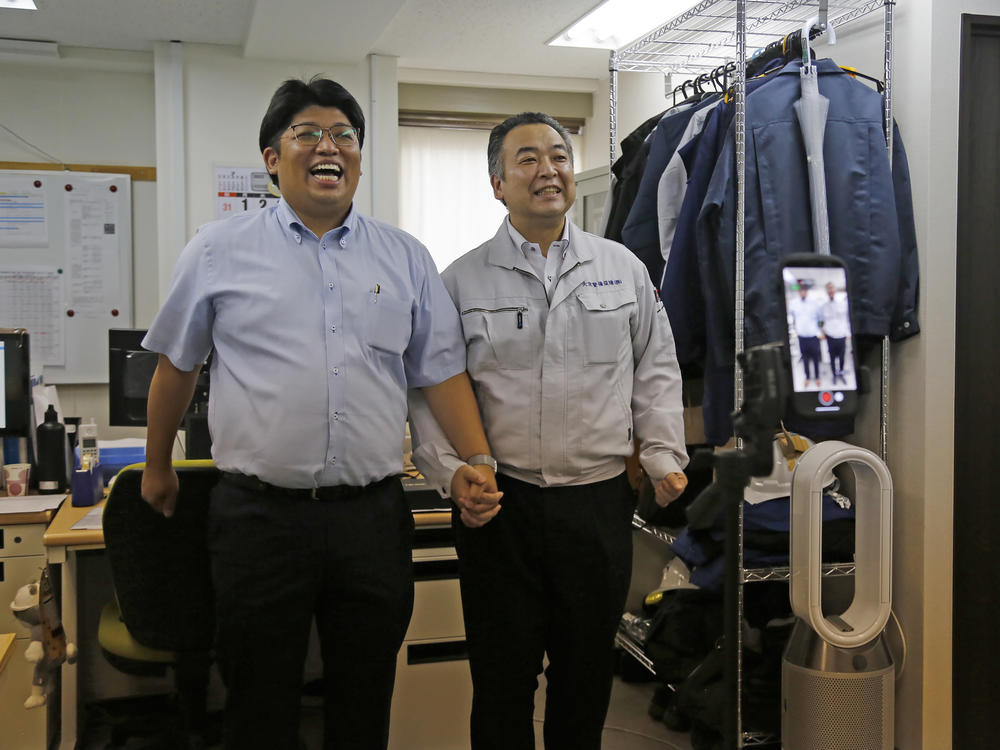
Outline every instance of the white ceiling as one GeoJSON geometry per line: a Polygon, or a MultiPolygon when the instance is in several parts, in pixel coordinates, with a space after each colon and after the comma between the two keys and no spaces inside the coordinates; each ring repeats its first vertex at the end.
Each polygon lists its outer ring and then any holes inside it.
{"type": "Polygon", "coordinates": [[[246,57],[354,64],[370,52],[398,56],[400,67],[549,76],[596,78],[606,75],[608,52],[547,46],[545,42],[597,4],[597,0],[333,0],[36,0],[38,11],[4,9],[0,0],[0,37],[55,42],[61,45],[150,51],[154,41],[177,41],[241,46],[246,57]]]}

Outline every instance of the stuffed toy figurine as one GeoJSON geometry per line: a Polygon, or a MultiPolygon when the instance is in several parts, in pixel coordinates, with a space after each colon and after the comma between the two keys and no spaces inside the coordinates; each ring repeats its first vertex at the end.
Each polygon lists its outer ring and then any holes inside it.
{"type": "Polygon", "coordinates": [[[61,623],[57,605],[53,597],[47,568],[44,568],[39,582],[28,583],[19,589],[10,607],[16,618],[31,628],[31,640],[24,657],[35,665],[30,695],[24,703],[26,709],[44,706],[56,670],[65,662],[74,663],[76,659],[76,646],[68,642],[61,623]]]}

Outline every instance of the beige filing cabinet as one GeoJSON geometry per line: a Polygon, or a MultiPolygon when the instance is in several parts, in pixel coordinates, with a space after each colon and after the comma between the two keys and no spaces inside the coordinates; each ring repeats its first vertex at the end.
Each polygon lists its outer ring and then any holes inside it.
{"type": "Polygon", "coordinates": [[[18,589],[26,583],[39,580],[46,561],[42,539],[46,523],[6,523],[0,514],[0,633],[13,633],[15,638],[9,660],[0,675],[0,747],[4,750],[45,750],[47,741],[47,707],[25,709],[23,703],[30,693],[34,667],[24,657],[30,638],[30,630],[15,618],[9,606],[18,589]]]}
{"type": "Polygon", "coordinates": [[[389,750],[467,750],[469,746],[469,718],[471,710],[472,688],[467,657],[458,578],[457,557],[451,542],[450,522],[422,527],[418,520],[414,558],[415,590],[413,616],[397,659],[397,668],[390,726],[389,750]]]}

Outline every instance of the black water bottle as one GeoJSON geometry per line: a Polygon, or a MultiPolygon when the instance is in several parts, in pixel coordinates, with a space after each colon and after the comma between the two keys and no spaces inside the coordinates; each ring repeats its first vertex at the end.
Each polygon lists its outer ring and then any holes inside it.
{"type": "Polygon", "coordinates": [[[64,425],[59,422],[54,406],[50,404],[44,416],[44,422],[37,427],[37,476],[38,490],[40,494],[54,494],[65,492],[67,472],[66,467],[66,435],[64,425]]]}

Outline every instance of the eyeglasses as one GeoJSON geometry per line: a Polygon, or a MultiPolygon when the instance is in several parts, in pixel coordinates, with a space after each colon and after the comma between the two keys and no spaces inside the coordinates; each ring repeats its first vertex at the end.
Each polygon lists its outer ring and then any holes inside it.
{"type": "Polygon", "coordinates": [[[289,126],[296,141],[301,145],[312,148],[316,146],[321,142],[324,133],[328,134],[333,143],[342,148],[356,148],[359,143],[356,128],[345,128],[341,125],[337,125],[326,128],[312,124],[297,124],[289,126]]]}

